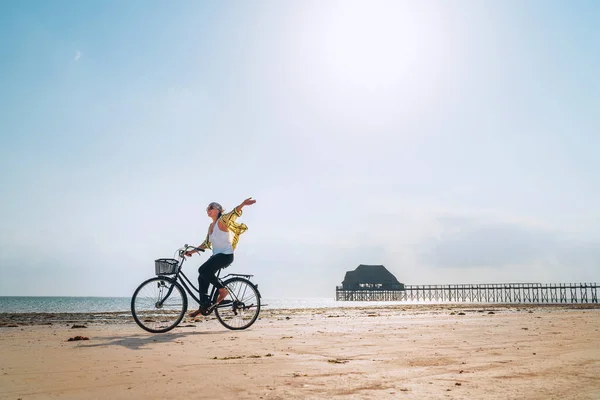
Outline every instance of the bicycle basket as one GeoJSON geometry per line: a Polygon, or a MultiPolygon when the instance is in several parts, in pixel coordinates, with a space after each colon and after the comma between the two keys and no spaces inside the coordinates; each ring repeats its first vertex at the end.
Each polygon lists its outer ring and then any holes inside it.
{"type": "Polygon", "coordinates": [[[173,259],[156,259],[155,262],[155,275],[164,275],[175,274],[177,270],[179,264],[177,260],[173,259]]]}

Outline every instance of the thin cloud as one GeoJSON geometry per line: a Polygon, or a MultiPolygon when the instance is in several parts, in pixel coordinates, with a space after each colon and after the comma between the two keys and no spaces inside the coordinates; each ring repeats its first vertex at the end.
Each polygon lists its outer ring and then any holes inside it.
{"type": "Polygon", "coordinates": [[[424,250],[421,254],[422,262],[436,267],[459,268],[504,268],[510,266],[531,266],[540,263],[549,267],[556,264],[573,274],[578,274],[589,277],[600,261],[600,243],[593,239],[580,237],[557,231],[534,227],[525,224],[502,222],[473,217],[452,216],[437,219],[442,229],[438,237],[429,239],[424,242],[424,250]]]}
{"type": "Polygon", "coordinates": [[[437,219],[443,229],[437,238],[428,240],[425,244],[426,251],[423,255],[426,263],[440,267],[489,267],[500,268],[509,265],[522,265],[542,260],[554,259],[558,247],[564,240],[559,233],[526,226],[521,224],[492,221],[476,218],[455,216],[437,219]]]}
{"type": "Polygon", "coordinates": [[[75,54],[74,58],[73,59],[74,61],[78,61],[81,57],[82,56],[82,52],[78,51],[75,54]]]}

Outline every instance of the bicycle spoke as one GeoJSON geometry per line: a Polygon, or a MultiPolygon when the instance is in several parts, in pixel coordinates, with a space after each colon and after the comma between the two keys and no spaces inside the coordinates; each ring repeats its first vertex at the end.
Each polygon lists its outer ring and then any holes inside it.
{"type": "Polygon", "coordinates": [[[216,307],[216,315],[220,322],[227,328],[236,330],[241,329],[246,329],[254,323],[258,316],[260,309],[260,295],[254,285],[245,279],[241,278],[233,278],[225,282],[229,293],[223,302],[216,307]]]}
{"type": "Polygon", "coordinates": [[[136,291],[132,299],[132,312],[137,323],[144,329],[151,332],[165,332],[176,326],[182,319],[187,308],[187,299],[181,288],[169,279],[158,277],[144,282],[136,291]]]}

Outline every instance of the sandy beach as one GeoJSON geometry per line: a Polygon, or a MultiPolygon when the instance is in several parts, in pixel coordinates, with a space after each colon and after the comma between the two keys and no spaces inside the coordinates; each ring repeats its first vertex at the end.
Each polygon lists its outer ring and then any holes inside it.
{"type": "Polygon", "coordinates": [[[127,315],[41,314],[0,314],[0,399],[154,399],[177,398],[226,399],[330,399],[334,398],[383,399],[600,399],[600,308],[589,305],[539,306],[466,305],[419,305],[301,310],[263,310],[260,319],[247,331],[231,331],[223,328],[213,316],[196,320],[185,319],[179,327],[166,334],[151,334],[141,330],[127,315]],[[67,341],[76,336],[86,336],[89,340],[67,341]]]}

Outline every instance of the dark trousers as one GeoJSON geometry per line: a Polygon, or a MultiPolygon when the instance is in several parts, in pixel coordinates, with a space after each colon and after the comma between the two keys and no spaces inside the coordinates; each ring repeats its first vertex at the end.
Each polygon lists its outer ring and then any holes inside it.
{"type": "Polygon", "coordinates": [[[200,297],[200,301],[208,303],[209,300],[207,291],[208,291],[209,282],[218,289],[224,287],[219,282],[215,275],[218,270],[228,267],[233,261],[235,255],[231,254],[215,254],[199,267],[198,271],[199,275],[198,278],[200,297]]]}

